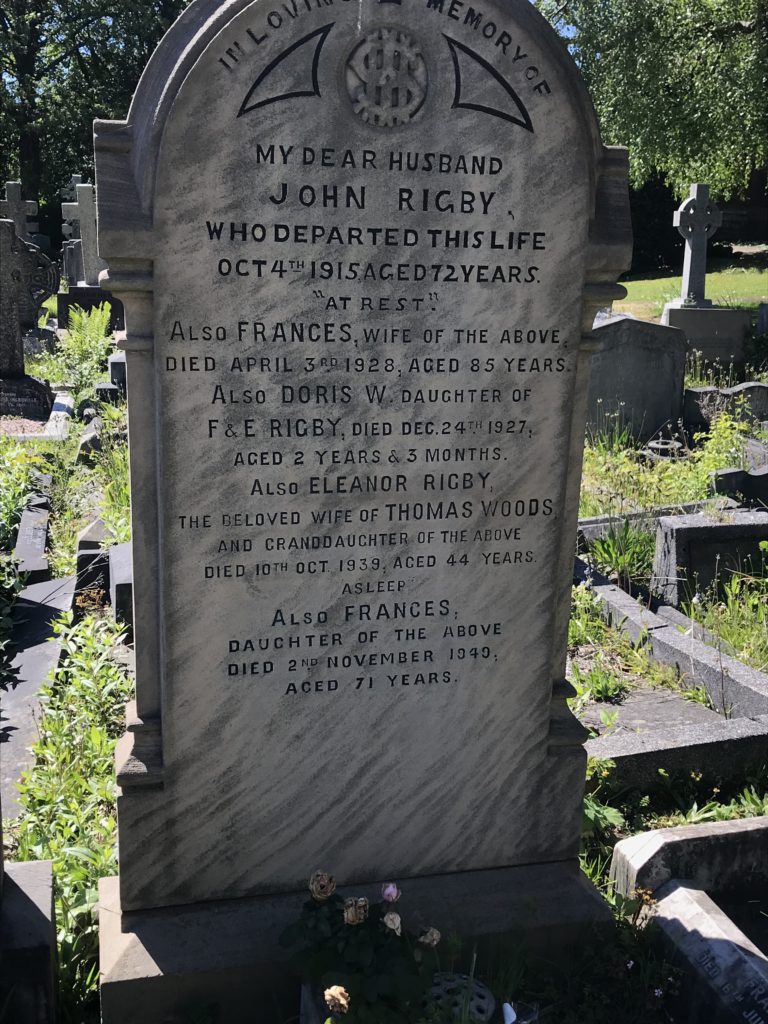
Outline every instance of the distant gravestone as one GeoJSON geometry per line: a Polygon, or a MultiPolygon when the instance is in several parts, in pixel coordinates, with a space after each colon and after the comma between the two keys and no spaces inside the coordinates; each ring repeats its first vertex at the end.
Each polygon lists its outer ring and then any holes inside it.
{"type": "Polygon", "coordinates": [[[36,225],[29,225],[29,218],[37,216],[38,210],[37,202],[22,199],[22,187],[20,182],[7,182],[5,186],[6,199],[0,201],[0,218],[13,220],[15,227],[15,231],[18,238],[24,241],[32,241],[30,227],[36,231],[36,225]]]}
{"type": "Polygon", "coordinates": [[[510,930],[532,900],[538,925],[562,939],[577,922],[605,912],[577,877],[586,736],[566,705],[566,640],[594,314],[624,292],[614,281],[630,260],[626,151],[602,147],[593,109],[565,49],[528,0],[492,1],[470,21],[455,4],[315,7],[290,21],[254,2],[198,0],[187,8],[154,55],[125,122],[96,122],[99,252],[109,261],[108,288],[125,301],[132,485],[136,698],[118,754],[120,879],[102,886],[102,1013],[105,1024],[165,1014],[185,983],[227,970],[216,1000],[225,1019],[246,1020],[257,982],[254,968],[275,958],[274,923],[299,904],[307,876],[320,861],[350,883],[409,877],[409,896],[425,915],[437,895],[465,934],[510,930]],[[188,904],[199,905],[192,932],[185,923],[188,904]]]}
{"type": "Polygon", "coordinates": [[[111,309],[111,330],[122,326],[122,305],[99,285],[99,275],[106,267],[106,263],[98,256],[97,229],[97,218],[94,185],[74,180],[80,176],[74,176],[69,186],[75,193],[75,201],[62,203],[62,217],[72,228],[72,240],[64,243],[63,252],[64,273],[69,286],[68,292],[59,292],[57,306],[57,316],[59,327],[66,329],[69,325],[69,311],[74,305],[87,311],[109,302],[111,309]]]}
{"type": "Polygon", "coordinates": [[[685,250],[681,298],[666,304],[661,322],[686,332],[689,350],[694,351],[707,362],[743,364],[745,357],[745,339],[751,325],[751,316],[748,310],[714,308],[711,301],[706,299],[706,266],[708,241],[722,224],[722,213],[711,200],[708,185],[695,184],[691,186],[690,195],[674,214],[674,225],[685,241],[685,250]]]}
{"type": "Polygon", "coordinates": [[[666,429],[676,431],[682,415],[686,354],[686,339],[681,331],[658,324],[626,317],[616,317],[596,323],[594,334],[600,344],[592,358],[591,375],[587,420],[588,431],[594,436],[628,429],[634,440],[647,441],[666,429]]]}
{"type": "Polygon", "coordinates": [[[76,201],[62,203],[62,213],[64,220],[72,224],[76,224],[82,244],[82,256],[84,272],[83,284],[93,287],[99,287],[99,273],[107,266],[98,256],[97,241],[95,194],[94,185],[77,183],[73,186],[76,193],[76,201]]]}
{"type": "Polygon", "coordinates": [[[707,245],[709,240],[722,224],[722,213],[709,197],[709,186],[702,184],[691,185],[690,195],[674,214],[674,225],[685,241],[685,250],[681,297],[679,304],[701,308],[713,305],[705,296],[706,281],[707,245]]]}
{"type": "Polygon", "coordinates": [[[52,407],[53,395],[45,384],[25,375],[24,351],[20,323],[20,305],[22,298],[28,301],[30,282],[35,280],[38,251],[17,238],[13,222],[9,220],[0,220],[0,415],[40,419],[47,417],[52,407]]]}

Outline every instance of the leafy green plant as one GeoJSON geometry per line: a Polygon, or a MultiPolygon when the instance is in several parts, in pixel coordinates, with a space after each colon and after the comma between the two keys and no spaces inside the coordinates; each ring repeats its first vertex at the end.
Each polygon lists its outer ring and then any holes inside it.
{"type": "Polygon", "coordinates": [[[595,538],[589,545],[590,559],[601,572],[609,573],[622,589],[629,591],[633,584],[649,584],[655,552],[655,537],[650,533],[633,525],[626,517],[619,526],[611,525],[603,537],[595,538]]]}
{"type": "Polygon", "coordinates": [[[580,508],[580,516],[612,515],[621,518],[629,512],[655,507],[673,507],[706,499],[711,494],[711,475],[715,470],[732,467],[744,469],[746,444],[751,430],[749,424],[724,411],[714,417],[709,433],[697,434],[693,450],[685,449],[681,458],[650,461],[633,446],[616,448],[607,443],[590,443],[585,447],[580,508]]]}
{"type": "Polygon", "coordinates": [[[61,999],[65,1021],[80,1022],[82,1009],[95,1001],[98,976],[98,941],[96,913],[98,879],[115,873],[116,791],[113,761],[116,738],[123,730],[124,705],[130,697],[131,685],[115,654],[121,635],[119,628],[109,620],[87,617],[75,626],[71,613],[63,614],[54,627],[63,648],[58,668],[43,690],[38,742],[34,745],[35,763],[19,785],[22,814],[8,829],[12,860],[52,859],[54,867],[61,999]]]}
{"type": "Polygon", "coordinates": [[[0,437],[0,551],[10,551],[14,545],[18,526],[31,488],[31,472],[40,466],[40,459],[35,456],[34,452],[25,446],[9,439],[0,437]]]}
{"type": "Polygon", "coordinates": [[[592,700],[599,702],[616,703],[622,700],[629,691],[630,687],[626,680],[614,673],[598,659],[589,669],[585,670],[576,665],[573,666],[573,684],[577,692],[577,697],[583,701],[592,700]]]}
{"type": "Polygon", "coordinates": [[[66,386],[74,396],[76,407],[84,401],[95,401],[96,394],[95,389],[97,383],[103,379],[107,358],[112,348],[112,339],[109,333],[110,307],[107,303],[87,312],[77,307],[71,307],[69,315],[69,328],[53,354],[45,354],[37,358],[30,372],[54,384],[66,386]]]}

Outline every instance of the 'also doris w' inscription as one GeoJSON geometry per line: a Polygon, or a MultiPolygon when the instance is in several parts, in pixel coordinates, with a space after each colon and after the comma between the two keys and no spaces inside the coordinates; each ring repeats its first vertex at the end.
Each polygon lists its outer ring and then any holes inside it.
{"type": "MultiPolygon", "coordinates": [[[[319,858],[346,878],[402,876],[572,857],[577,845],[582,755],[552,755],[552,684],[561,672],[585,380],[580,354],[588,239],[603,158],[591,109],[564,50],[527,2],[468,4],[459,0],[259,3],[230,4],[229,20],[211,4],[192,5],[212,18],[192,63],[175,73],[162,131],[138,189],[151,197],[153,224],[135,242],[152,237],[153,351],[128,350],[129,364],[147,385],[132,391],[132,450],[137,474],[155,450],[159,471],[158,621],[165,637],[159,664],[163,787],[123,790],[120,824],[124,905],[182,901],[295,888],[319,858]],[[147,823],[162,820],[196,840],[153,854],[147,823]],[[156,386],[157,429],[148,412],[156,386]]],[[[121,252],[110,253],[110,218],[120,219],[103,184],[112,172],[105,143],[99,162],[100,241],[118,295],[121,252]]],[[[141,121],[153,86],[148,80],[137,94],[131,120],[141,121]]],[[[137,555],[137,599],[151,572],[137,555]]],[[[135,499],[136,526],[146,514],[135,499]]]]}

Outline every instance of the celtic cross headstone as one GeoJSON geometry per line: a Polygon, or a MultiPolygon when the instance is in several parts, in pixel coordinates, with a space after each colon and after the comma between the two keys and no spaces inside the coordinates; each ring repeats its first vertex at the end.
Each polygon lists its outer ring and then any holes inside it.
{"type": "Polygon", "coordinates": [[[27,242],[31,237],[30,227],[36,229],[36,225],[28,224],[28,218],[37,216],[38,210],[38,202],[22,199],[22,187],[20,182],[7,182],[5,186],[6,198],[0,201],[0,217],[14,221],[16,237],[27,242]]]}
{"type": "Polygon", "coordinates": [[[703,307],[713,305],[705,298],[706,278],[707,242],[722,224],[722,213],[710,198],[708,185],[703,184],[695,184],[691,186],[690,195],[681,205],[674,215],[674,225],[685,241],[685,250],[681,296],[681,301],[685,306],[703,307]]]}

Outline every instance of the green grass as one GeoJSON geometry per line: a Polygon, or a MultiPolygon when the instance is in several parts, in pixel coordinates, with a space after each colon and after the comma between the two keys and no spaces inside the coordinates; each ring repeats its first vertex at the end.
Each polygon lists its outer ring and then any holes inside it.
{"type": "MultiPolygon", "coordinates": [[[[723,261],[711,260],[707,276],[706,297],[716,305],[756,308],[759,303],[768,301],[768,272],[764,267],[723,265],[723,261]]],[[[656,273],[621,280],[628,293],[627,298],[614,304],[614,312],[626,312],[645,319],[654,319],[660,316],[667,301],[680,297],[682,286],[682,276],[670,273],[660,276],[656,273]]]]}

